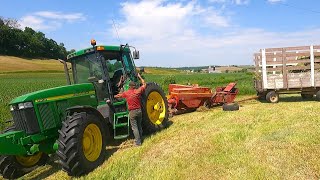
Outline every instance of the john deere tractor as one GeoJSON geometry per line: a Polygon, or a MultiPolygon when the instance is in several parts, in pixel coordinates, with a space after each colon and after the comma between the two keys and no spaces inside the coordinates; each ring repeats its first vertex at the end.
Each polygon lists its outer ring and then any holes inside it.
{"type": "MultiPolygon", "coordinates": [[[[81,176],[93,170],[105,160],[106,145],[113,139],[126,139],[130,134],[130,127],[127,104],[125,99],[117,99],[113,96],[128,88],[129,82],[133,81],[139,86],[136,69],[133,59],[139,59],[139,52],[129,45],[111,46],[97,46],[94,40],[90,42],[92,47],[78,51],[68,55],[66,60],[60,60],[64,65],[68,85],[39,91],[23,95],[14,99],[9,103],[12,116],[12,126],[8,127],[0,136],[0,174],[7,179],[17,178],[38,166],[45,164],[51,154],[56,153],[64,170],[71,176],[81,176]]],[[[142,96],[143,126],[143,133],[153,133],[165,127],[168,117],[168,107],[164,92],[155,82],[149,82],[142,96]]]]}

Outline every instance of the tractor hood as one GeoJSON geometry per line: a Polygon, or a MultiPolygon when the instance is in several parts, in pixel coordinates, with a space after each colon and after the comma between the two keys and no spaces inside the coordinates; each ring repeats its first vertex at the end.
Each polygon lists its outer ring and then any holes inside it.
{"type": "Polygon", "coordinates": [[[95,89],[92,83],[85,83],[81,84],[78,84],[63,86],[47,89],[34,92],[23,95],[16,98],[12,100],[9,104],[14,104],[24,102],[28,102],[33,101],[38,102],[50,100],[56,100],[84,94],[94,94],[95,89]]]}

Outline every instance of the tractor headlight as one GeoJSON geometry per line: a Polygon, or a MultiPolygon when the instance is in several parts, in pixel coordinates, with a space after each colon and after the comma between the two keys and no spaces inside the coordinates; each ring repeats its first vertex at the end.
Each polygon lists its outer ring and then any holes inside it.
{"type": "Polygon", "coordinates": [[[10,111],[14,111],[14,106],[12,105],[10,105],[10,111]]]}
{"type": "Polygon", "coordinates": [[[33,106],[32,102],[27,102],[23,103],[19,103],[18,105],[18,109],[21,109],[32,108],[33,106]]]}

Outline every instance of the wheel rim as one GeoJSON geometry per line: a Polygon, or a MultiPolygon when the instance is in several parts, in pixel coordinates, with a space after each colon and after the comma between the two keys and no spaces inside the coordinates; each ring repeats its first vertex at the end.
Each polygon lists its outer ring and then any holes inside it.
{"type": "Polygon", "coordinates": [[[43,153],[41,152],[39,152],[35,154],[30,156],[16,156],[16,159],[18,163],[25,167],[31,167],[37,164],[42,156],[43,153]]]}
{"type": "Polygon", "coordinates": [[[82,143],[83,147],[83,152],[87,160],[91,161],[92,162],[98,159],[100,155],[102,147],[102,137],[101,132],[99,128],[96,124],[89,124],[85,129],[83,135],[82,143]]]}
{"type": "Polygon", "coordinates": [[[278,97],[276,96],[272,96],[271,98],[271,102],[276,102],[278,99],[278,97]]]}
{"type": "Polygon", "coordinates": [[[153,91],[155,92],[151,92],[148,96],[146,106],[148,116],[151,122],[155,124],[160,125],[162,122],[164,120],[166,111],[165,102],[163,98],[159,92],[153,91]]]}

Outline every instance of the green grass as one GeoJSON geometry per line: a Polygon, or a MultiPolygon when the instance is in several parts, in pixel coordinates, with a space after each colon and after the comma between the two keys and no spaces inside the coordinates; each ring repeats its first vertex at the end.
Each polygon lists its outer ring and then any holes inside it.
{"type": "MultiPolygon", "coordinates": [[[[8,73],[0,74],[0,129],[3,129],[5,125],[3,122],[11,118],[9,110],[8,103],[14,98],[21,95],[43,89],[64,85],[66,84],[65,75],[62,73],[45,73],[41,72],[25,73],[16,73],[8,73]]],[[[236,86],[240,88],[240,94],[254,94],[254,90],[252,86],[252,78],[250,74],[241,73],[229,74],[181,74],[171,75],[149,74],[145,74],[146,81],[151,82],[156,82],[160,84],[167,94],[168,89],[168,85],[173,79],[176,83],[185,84],[189,83],[193,84],[197,83],[202,86],[207,86],[212,88],[218,86],[225,85],[230,82],[238,81],[238,85],[236,86]]]]}
{"type": "Polygon", "coordinates": [[[65,77],[63,73],[15,73],[11,74],[0,74],[0,130],[5,126],[3,122],[11,118],[9,110],[8,103],[14,98],[21,95],[43,89],[50,88],[66,84],[65,77]]]}
{"type": "Polygon", "coordinates": [[[201,86],[206,86],[212,88],[214,88],[220,86],[226,86],[228,83],[233,82],[237,82],[237,86],[240,90],[239,94],[242,95],[251,95],[255,94],[255,91],[253,85],[253,78],[252,74],[248,73],[230,73],[208,74],[202,74],[198,73],[190,74],[183,74],[179,73],[181,74],[177,74],[171,75],[172,74],[164,75],[145,75],[147,81],[152,82],[158,82],[167,93],[168,89],[169,84],[174,82],[178,84],[198,84],[201,86]]]}
{"type": "MultiPolygon", "coordinates": [[[[170,119],[173,123],[170,127],[154,135],[146,137],[142,147],[131,147],[115,149],[115,151],[107,150],[108,154],[105,163],[88,175],[79,179],[319,179],[320,175],[320,121],[317,114],[320,110],[319,102],[313,101],[303,101],[299,96],[281,98],[281,102],[277,104],[262,103],[252,100],[241,105],[240,111],[232,112],[225,112],[218,108],[176,116],[170,119]]],[[[52,162],[51,164],[41,168],[23,177],[26,179],[44,177],[48,179],[69,179],[56,162],[52,162]]],[[[133,143],[129,139],[125,144],[133,143]]]]}
{"type": "MultiPolygon", "coordinates": [[[[242,104],[239,112],[224,112],[218,108],[176,116],[170,119],[173,123],[170,127],[154,135],[146,137],[142,147],[135,148],[130,146],[133,140],[128,140],[117,146],[108,146],[106,159],[104,164],[88,175],[79,179],[221,179],[318,179],[320,175],[320,121],[318,116],[320,109],[319,102],[311,101],[303,101],[297,96],[292,98],[288,97],[281,98],[278,104],[261,103],[254,100],[242,104]]],[[[26,73],[18,74],[0,74],[0,94],[0,109],[1,121],[10,118],[10,114],[6,105],[11,99],[19,95],[37,90],[65,84],[64,73],[26,73]]],[[[144,76],[149,81],[155,81],[167,88],[165,84],[175,79],[176,83],[198,83],[205,86],[213,87],[237,80],[241,94],[254,94],[250,74],[196,74],[188,75],[178,74],[174,76],[164,75],[152,75],[148,74],[144,76]]],[[[62,171],[56,160],[52,159],[49,165],[39,168],[23,177],[23,179],[69,179],[66,173],[62,171]]]]}

